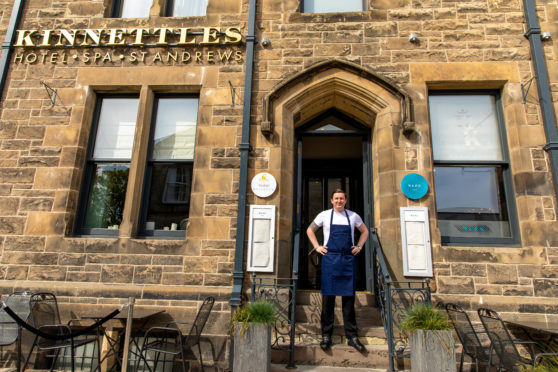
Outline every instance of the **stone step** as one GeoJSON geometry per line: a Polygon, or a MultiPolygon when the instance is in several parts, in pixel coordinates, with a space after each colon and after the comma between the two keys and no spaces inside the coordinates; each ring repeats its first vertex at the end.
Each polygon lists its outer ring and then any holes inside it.
{"type": "MultiPolygon", "coordinates": [[[[333,346],[325,352],[319,346],[319,341],[312,344],[302,345],[295,345],[295,351],[294,356],[296,365],[305,365],[322,366],[379,369],[384,370],[389,368],[388,350],[387,345],[365,345],[365,351],[361,353],[349,346],[345,343],[339,344],[334,342],[333,346]]],[[[289,357],[289,352],[277,350],[272,350],[272,362],[275,364],[287,364],[289,357]]]]}
{"type": "MultiPolygon", "coordinates": [[[[358,325],[369,326],[378,326],[382,325],[381,313],[378,308],[372,307],[361,307],[355,308],[356,320],[358,325]]],[[[321,306],[320,307],[309,305],[297,305],[296,310],[296,321],[303,323],[313,323],[320,324],[321,306]]],[[[343,319],[341,306],[336,304],[335,311],[335,322],[342,322],[343,319]]]]}
{"type": "MultiPolygon", "coordinates": [[[[296,297],[297,301],[297,305],[312,305],[321,307],[321,296],[320,291],[314,290],[297,290],[297,294],[296,297]]],[[[355,292],[355,308],[363,307],[367,308],[372,307],[376,307],[375,297],[371,292],[355,292]]],[[[341,297],[336,298],[336,305],[341,306],[341,297]]]]}
{"type": "MultiPolygon", "coordinates": [[[[359,324],[358,331],[358,335],[362,342],[366,344],[384,344],[386,341],[385,333],[383,327],[361,327],[359,324]]],[[[296,323],[296,331],[297,341],[306,339],[321,340],[321,327],[319,324],[301,323],[296,323]]],[[[333,337],[338,339],[340,341],[345,334],[343,325],[336,324],[334,327],[333,337]]]]}

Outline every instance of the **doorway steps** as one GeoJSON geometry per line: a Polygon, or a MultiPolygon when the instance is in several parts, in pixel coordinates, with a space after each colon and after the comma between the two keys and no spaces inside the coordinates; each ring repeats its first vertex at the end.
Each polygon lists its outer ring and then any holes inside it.
{"type": "MultiPolygon", "coordinates": [[[[297,301],[295,338],[295,365],[302,368],[315,368],[322,367],[327,369],[315,369],[315,371],[328,371],[328,368],[339,367],[359,369],[363,368],[385,371],[389,368],[388,348],[379,309],[375,305],[375,299],[373,294],[366,292],[357,292],[355,302],[355,308],[359,339],[364,345],[366,349],[362,354],[348,345],[344,332],[340,297],[336,298],[335,315],[335,324],[333,338],[333,346],[325,352],[320,348],[321,334],[320,316],[321,312],[321,296],[319,291],[299,290],[297,294],[297,301]]],[[[277,350],[272,350],[272,363],[276,364],[276,368],[286,365],[289,359],[289,353],[277,350]]]]}

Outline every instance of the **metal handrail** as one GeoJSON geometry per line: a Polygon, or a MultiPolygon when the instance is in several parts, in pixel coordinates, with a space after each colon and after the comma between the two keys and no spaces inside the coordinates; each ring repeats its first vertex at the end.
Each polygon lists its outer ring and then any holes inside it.
{"type": "Polygon", "coordinates": [[[289,352],[289,361],[287,365],[287,369],[295,369],[294,353],[296,320],[296,296],[297,278],[279,278],[258,276],[254,273],[252,274],[251,295],[251,302],[262,299],[272,302],[276,307],[278,317],[273,327],[272,332],[271,348],[289,352]]]}
{"type": "Polygon", "coordinates": [[[383,325],[388,345],[389,363],[389,372],[395,372],[395,359],[410,356],[407,352],[408,345],[405,335],[401,333],[397,341],[394,336],[394,326],[399,329],[399,324],[402,316],[406,308],[417,302],[431,303],[431,294],[428,279],[424,281],[416,281],[396,282],[391,279],[378,236],[373,231],[371,238],[373,244],[372,257],[373,272],[375,281],[374,286],[374,292],[376,304],[380,309],[383,325]]]}
{"type": "Polygon", "coordinates": [[[393,328],[392,313],[386,309],[391,309],[391,280],[380,242],[376,233],[374,231],[371,235],[373,245],[372,256],[373,271],[375,283],[374,284],[374,292],[376,304],[380,309],[382,321],[388,345],[389,365],[389,371],[394,372],[394,355],[395,357],[393,338],[393,328]]]}

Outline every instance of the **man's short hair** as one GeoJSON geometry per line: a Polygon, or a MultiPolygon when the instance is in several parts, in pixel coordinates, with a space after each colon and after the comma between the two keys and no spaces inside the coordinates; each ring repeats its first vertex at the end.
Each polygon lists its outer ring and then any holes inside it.
{"type": "Polygon", "coordinates": [[[333,199],[334,194],[339,193],[343,193],[346,199],[347,197],[346,192],[344,190],[337,188],[339,189],[336,189],[332,192],[331,197],[333,199]]]}

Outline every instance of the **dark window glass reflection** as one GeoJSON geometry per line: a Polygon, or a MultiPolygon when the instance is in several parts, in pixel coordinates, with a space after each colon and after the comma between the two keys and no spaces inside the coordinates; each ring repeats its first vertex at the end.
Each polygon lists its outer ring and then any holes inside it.
{"type": "Polygon", "coordinates": [[[146,223],[145,229],[147,234],[156,230],[168,230],[173,231],[186,229],[187,217],[189,213],[189,200],[192,171],[192,164],[173,164],[155,163],[152,168],[152,173],[146,223]]]}
{"type": "Polygon", "coordinates": [[[121,222],[129,171],[129,164],[94,164],[92,179],[90,186],[89,198],[86,209],[86,213],[84,225],[85,228],[101,228],[118,229],[121,222]]]}
{"type": "Polygon", "coordinates": [[[140,234],[147,236],[184,237],[189,214],[189,206],[196,135],[198,104],[198,99],[193,97],[175,97],[157,97],[155,118],[148,161],[148,184],[142,212],[143,218],[140,234]]]}
{"type": "Polygon", "coordinates": [[[501,167],[494,166],[490,167],[476,166],[436,166],[434,176],[435,181],[437,210],[440,230],[443,235],[470,237],[510,237],[510,229],[504,193],[501,167]]]}

